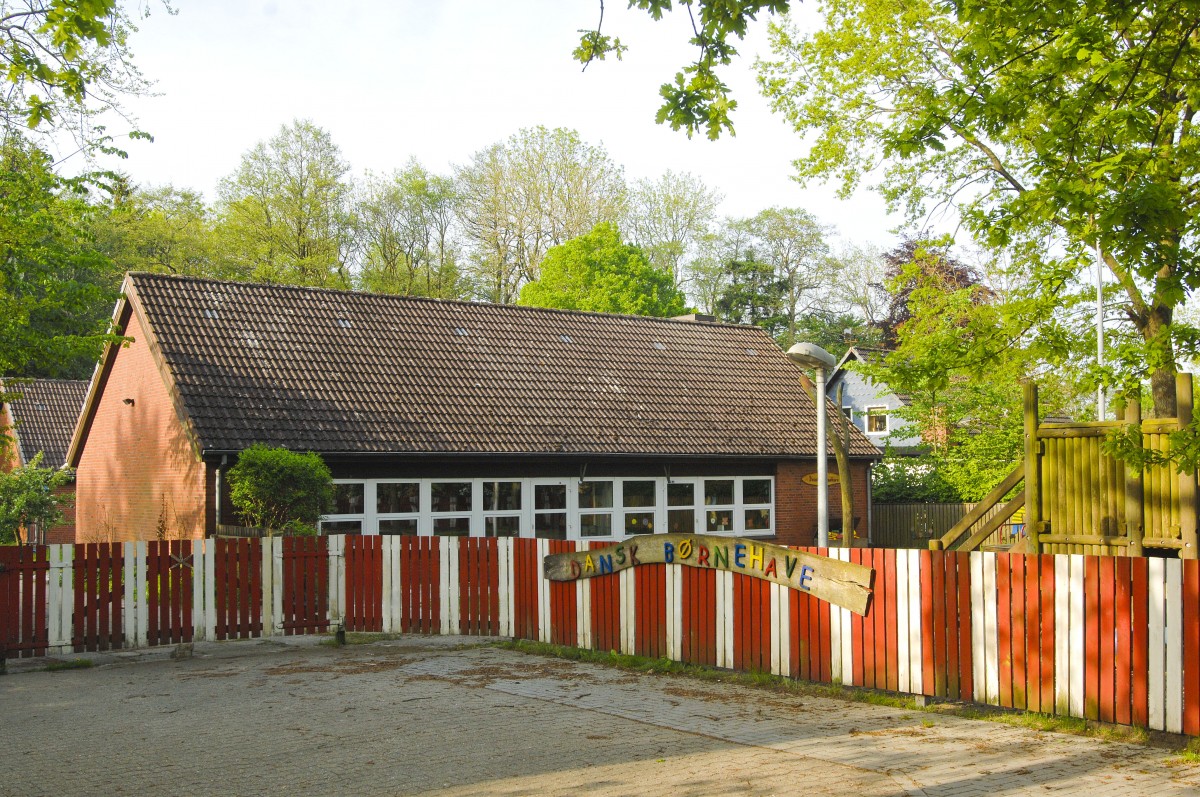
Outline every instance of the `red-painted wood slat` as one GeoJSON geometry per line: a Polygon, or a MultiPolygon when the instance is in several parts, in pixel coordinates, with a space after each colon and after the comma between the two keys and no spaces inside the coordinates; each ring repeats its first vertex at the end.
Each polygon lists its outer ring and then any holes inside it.
{"type": "Polygon", "coordinates": [[[1084,600],[1085,609],[1084,630],[1085,665],[1084,682],[1084,716],[1089,719],[1099,719],[1099,709],[1100,673],[1099,668],[1100,625],[1099,597],[1100,585],[1098,557],[1089,555],[1084,558],[1085,567],[1084,582],[1085,587],[1084,600]]]}
{"type": "Polygon", "coordinates": [[[1133,678],[1131,692],[1131,719],[1133,724],[1144,727],[1148,725],[1149,717],[1148,665],[1149,659],[1149,612],[1148,561],[1144,558],[1133,558],[1131,562],[1131,610],[1132,618],[1131,667],[1133,678]]]}

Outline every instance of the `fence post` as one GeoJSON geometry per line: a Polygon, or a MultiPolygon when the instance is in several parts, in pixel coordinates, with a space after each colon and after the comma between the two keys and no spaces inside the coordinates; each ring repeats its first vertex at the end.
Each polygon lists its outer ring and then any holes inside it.
{"type": "MultiPolygon", "coordinates": [[[[1200,553],[1198,546],[1196,502],[1197,483],[1195,470],[1186,470],[1178,475],[1181,537],[1183,546],[1179,557],[1185,559],[1196,559],[1200,553]]],[[[1181,431],[1185,429],[1192,423],[1193,409],[1193,382],[1191,373],[1178,373],[1176,377],[1177,415],[1181,431]]]]}
{"type": "Polygon", "coordinates": [[[1040,553],[1040,534],[1042,530],[1040,476],[1040,444],[1037,437],[1039,421],[1037,385],[1031,381],[1024,384],[1024,413],[1025,503],[1026,530],[1030,553],[1040,553]]]}
{"type": "MultiPolygon", "coordinates": [[[[1144,495],[1143,472],[1140,467],[1136,470],[1127,462],[1125,468],[1125,486],[1126,532],[1129,542],[1127,548],[1128,555],[1135,557],[1143,556],[1144,520],[1144,495]]],[[[1140,398],[1136,395],[1131,395],[1125,407],[1125,419],[1127,426],[1131,426],[1138,430],[1139,440],[1141,436],[1141,411],[1140,398]]]]}

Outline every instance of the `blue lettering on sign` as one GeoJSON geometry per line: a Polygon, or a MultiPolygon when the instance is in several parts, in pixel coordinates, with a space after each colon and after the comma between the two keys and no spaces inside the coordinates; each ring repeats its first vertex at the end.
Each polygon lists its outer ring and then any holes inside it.
{"type": "Polygon", "coordinates": [[[673,544],[669,542],[664,542],[664,559],[665,563],[673,563],[674,558],[675,548],[673,544]]]}
{"type": "Polygon", "coordinates": [[[801,568],[798,587],[807,591],[811,591],[811,587],[806,584],[812,580],[812,575],[814,571],[812,567],[808,565],[801,566],[801,568]]]}
{"type": "Polygon", "coordinates": [[[598,557],[600,574],[613,573],[613,558],[611,554],[598,557]]]}
{"type": "Polygon", "coordinates": [[[744,569],[745,565],[743,561],[745,557],[745,552],[746,546],[743,544],[735,544],[734,564],[738,567],[744,569]]]}

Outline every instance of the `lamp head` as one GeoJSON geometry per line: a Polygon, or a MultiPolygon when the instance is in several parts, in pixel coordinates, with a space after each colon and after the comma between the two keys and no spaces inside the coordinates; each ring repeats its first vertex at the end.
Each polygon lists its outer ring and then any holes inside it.
{"type": "Polygon", "coordinates": [[[822,370],[834,367],[837,361],[830,353],[813,343],[803,342],[794,344],[787,352],[787,356],[795,363],[801,367],[822,370]]]}

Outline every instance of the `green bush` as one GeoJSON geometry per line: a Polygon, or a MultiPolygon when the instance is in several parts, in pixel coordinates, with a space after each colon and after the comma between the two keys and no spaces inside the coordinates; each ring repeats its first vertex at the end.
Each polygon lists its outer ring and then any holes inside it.
{"type": "Polygon", "coordinates": [[[959,493],[945,478],[942,471],[942,463],[931,457],[904,457],[885,454],[884,459],[873,466],[871,474],[871,497],[874,502],[885,503],[931,502],[936,503],[959,503],[962,499],[959,493]]]}
{"type": "Polygon", "coordinates": [[[56,494],[55,490],[71,482],[74,472],[68,469],[41,468],[42,454],[38,453],[30,462],[7,473],[0,472],[0,544],[10,545],[18,542],[20,528],[29,529],[33,527],[50,528],[62,519],[61,505],[72,502],[74,494],[56,494]]]}
{"type": "Polygon", "coordinates": [[[303,453],[257,444],[242,451],[236,465],[228,471],[231,502],[248,525],[293,534],[315,535],[320,517],[331,509],[333,504],[333,486],[331,472],[318,454],[311,452],[303,453]]]}

